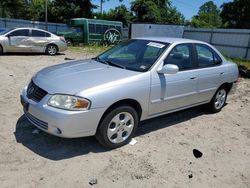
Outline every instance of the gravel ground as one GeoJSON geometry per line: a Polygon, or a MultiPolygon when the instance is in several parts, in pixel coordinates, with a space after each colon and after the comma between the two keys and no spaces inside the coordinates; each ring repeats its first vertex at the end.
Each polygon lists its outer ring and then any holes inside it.
{"type": "Polygon", "coordinates": [[[34,73],[44,67],[64,62],[65,57],[80,59],[92,56],[73,51],[52,57],[44,55],[6,55],[0,56],[0,157],[0,188],[26,188],[33,187],[44,188],[48,187],[73,188],[91,187],[89,183],[92,179],[97,179],[97,184],[92,187],[108,188],[115,187],[198,187],[250,187],[250,80],[240,79],[237,91],[228,97],[228,103],[220,113],[214,114],[209,114],[201,106],[157,118],[143,122],[139,128],[135,137],[138,142],[134,145],[129,145],[110,151],[101,147],[93,137],[72,139],[64,139],[55,137],[42,132],[35,134],[31,133],[36,129],[24,118],[19,98],[19,94],[22,88],[29,80],[34,73]],[[193,149],[197,149],[203,153],[202,158],[194,158],[193,149]]]}

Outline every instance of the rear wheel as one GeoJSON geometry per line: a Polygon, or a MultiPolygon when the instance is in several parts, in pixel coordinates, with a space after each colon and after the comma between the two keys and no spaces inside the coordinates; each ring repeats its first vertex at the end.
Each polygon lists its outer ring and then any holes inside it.
{"type": "Polygon", "coordinates": [[[134,134],[137,128],[139,120],[138,115],[134,108],[133,108],[129,106],[121,106],[114,109],[107,114],[102,121],[97,131],[96,136],[97,140],[104,146],[110,148],[116,148],[125,145],[131,138],[134,134]]]}
{"type": "Polygon", "coordinates": [[[46,54],[47,54],[52,56],[57,54],[58,52],[58,47],[57,46],[53,44],[49,44],[46,49],[46,54]]]}
{"type": "Polygon", "coordinates": [[[214,113],[221,111],[221,110],[225,105],[227,97],[227,92],[226,88],[222,87],[217,90],[209,104],[209,110],[214,113]]]}
{"type": "Polygon", "coordinates": [[[70,39],[66,39],[67,46],[72,46],[72,40],[70,39]]]}

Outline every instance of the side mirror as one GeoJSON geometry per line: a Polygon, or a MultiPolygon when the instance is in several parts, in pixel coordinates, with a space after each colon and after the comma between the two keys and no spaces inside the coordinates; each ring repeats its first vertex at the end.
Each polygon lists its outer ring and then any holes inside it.
{"type": "Polygon", "coordinates": [[[220,64],[222,63],[222,60],[215,60],[215,64],[219,65],[220,64]]]}
{"type": "Polygon", "coordinates": [[[156,71],[160,74],[176,74],[179,70],[178,66],[173,64],[167,64],[165,65],[156,71]]]}

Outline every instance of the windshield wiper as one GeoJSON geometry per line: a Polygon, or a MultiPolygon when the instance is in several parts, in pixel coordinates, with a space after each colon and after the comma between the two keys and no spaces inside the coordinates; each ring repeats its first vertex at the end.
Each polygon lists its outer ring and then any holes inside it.
{"type": "Polygon", "coordinates": [[[110,61],[105,61],[110,65],[115,66],[121,68],[126,69],[126,67],[122,65],[114,63],[110,61]]]}
{"type": "Polygon", "coordinates": [[[101,59],[98,57],[94,57],[96,58],[92,58],[92,59],[105,64],[118,67],[121,68],[126,69],[126,67],[122,65],[114,63],[110,61],[101,59]]]}
{"type": "Polygon", "coordinates": [[[109,65],[109,63],[103,60],[98,57],[94,57],[96,58],[91,58],[94,60],[105,64],[109,65]]]}

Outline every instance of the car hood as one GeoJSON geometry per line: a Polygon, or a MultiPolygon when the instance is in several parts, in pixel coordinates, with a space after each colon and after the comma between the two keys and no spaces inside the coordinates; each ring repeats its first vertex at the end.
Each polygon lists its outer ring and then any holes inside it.
{"type": "Polygon", "coordinates": [[[140,74],[140,73],[116,67],[111,66],[97,62],[93,60],[89,59],[90,60],[83,60],[73,61],[53,66],[45,68],[40,71],[32,78],[34,83],[51,94],[59,93],[64,94],[71,94],[73,95],[83,91],[89,89],[96,87],[96,86],[105,85],[110,82],[111,84],[115,80],[119,80],[123,79],[140,74]]]}

